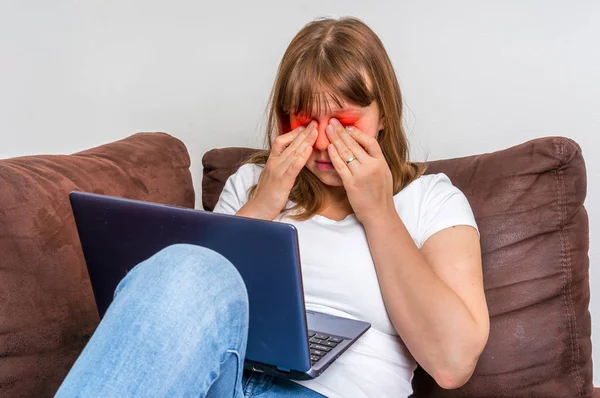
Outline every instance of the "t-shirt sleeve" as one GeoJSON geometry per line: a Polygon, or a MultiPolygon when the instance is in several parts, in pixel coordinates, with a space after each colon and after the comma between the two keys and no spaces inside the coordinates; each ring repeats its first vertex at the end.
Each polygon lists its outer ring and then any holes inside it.
{"type": "Polygon", "coordinates": [[[239,209],[245,205],[248,199],[248,190],[259,181],[258,180],[263,167],[252,164],[245,164],[239,168],[237,172],[229,177],[225,184],[218,201],[214,208],[213,212],[218,213],[234,215],[239,209]]]}
{"type": "Polygon", "coordinates": [[[478,230],[476,222],[470,205],[466,197],[458,188],[453,185],[448,177],[444,174],[440,173],[432,176],[431,180],[425,189],[419,220],[419,231],[418,246],[420,249],[429,237],[442,230],[450,227],[462,225],[471,226],[478,230]]]}

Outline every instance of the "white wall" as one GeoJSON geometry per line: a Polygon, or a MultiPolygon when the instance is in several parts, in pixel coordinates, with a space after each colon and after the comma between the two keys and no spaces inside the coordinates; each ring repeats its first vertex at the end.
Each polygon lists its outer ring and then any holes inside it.
{"type": "MultiPolygon", "coordinates": [[[[318,16],[358,15],[380,35],[396,67],[408,108],[408,125],[416,159],[433,159],[461,156],[505,148],[535,137],[554,135],[570,136],[580,143],[587,161],[589,185],[587,205],[591,222],[591,288],[600,286],[600,268],[594,267],[600,260],[600,147],[597,142],[600,126],[600,2],[535,0],[507,1],[396,1],[382,2],[318,0],[293,2],[270,0],[227,2],[205,2],[189,0],[70,0],[2,0],[0,8],[0,157],[42,153],[67,153],[119,139],[138,131],[167,131],[184,140],[193,158],[193,174],[199,195],[202,154],[209,148],[231,146],[259,146],[262,142],[261,120],[279,59],[292,37],[306,22],[318,16]]],[[[592,320],[600,322],[600,296],[592,292],[592,320]]],[[[593,343],[600,347],[600,328],[593,328],[593,343]]],[[[595,350],[596,363],[600,363],[600,350],[595,350]]],[[[600,366],[595,369],[596,380],[600,380],[600,366]]]]}

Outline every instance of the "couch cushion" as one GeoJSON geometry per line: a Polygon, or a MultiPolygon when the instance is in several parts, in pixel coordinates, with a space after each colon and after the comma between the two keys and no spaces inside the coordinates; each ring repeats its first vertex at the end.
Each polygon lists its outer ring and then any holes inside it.
{"type": "Polygon", "coordinates": [[[236,171],[244,162],[251,155],[258,151],[257,149],[233,147],[229,148],[214,149],[206,153],[203,157],[202,201],[204,210],[212,211],[218,200],[221,192],[228,177],[236,171]]]}
{"type": "Polygon", "coordinates": [[[34,156],[0,160],[0,397],[48,397],[52,396],[97,325],[98,316],[68,198],[69,191],[77,190],[189,207],[194,206],[194,194],[189,168],[190,162],[186,147],[178,140],[164,133],[143,133],[106,145],[68,156],[34,156]]]}
{"type": "MultiPolygon", "coordinates": [[[[551,137],[531,141],[509,149],[488,154],[430,162],[427,173],[443,172],[464,192],[471,204],[480,230],[486,294],[491,318],[491,330],[489,340],[471,380],[462,388],[455,390],[442,390],[421,368],[416,372],[413,384],[416,397],[480,397],[484,396],[545,397],[592,396],[591,326],[589,310],[588,247],[589,240],[587,215],[583,205],[586,193],[586,172],[580,148],[574,141],[565,138],[551,137]]],[[[223,185],[230,173],[236,170],[240,160],[252,153],[247,149],[231,148],[210,151],[203,158],[206,185],[203,181],[203,202],[206,209],[214,208],[223,185]]]]}

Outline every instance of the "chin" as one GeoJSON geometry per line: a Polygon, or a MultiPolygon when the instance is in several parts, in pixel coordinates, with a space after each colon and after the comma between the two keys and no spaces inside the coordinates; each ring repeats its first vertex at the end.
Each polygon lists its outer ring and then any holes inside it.
{"type": "Polygon", "coordinates": [[[323,184],[333,187],[338,187],[343,186],[343,183],[340,177],[336,175],[336,176],[332,178],[332,176],[321,176],[317,175],[323,184]]]}
{"type": "Polygon", "coordinates": [[[341,178],[335,170],[331,171],[323,171],[307,167],[322,183],[328,186],[335,187],[339,187],[344,185],[341,178]]]}

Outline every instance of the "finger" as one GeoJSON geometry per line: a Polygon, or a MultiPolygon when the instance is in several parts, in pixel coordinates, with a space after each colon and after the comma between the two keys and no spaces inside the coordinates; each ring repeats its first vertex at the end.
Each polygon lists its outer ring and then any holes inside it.
{"type": "Polygon", "coordinates": [[[334,167],[342,179],[345,185],[352,177],[351,171],[350,171],[345,162],[340,156],[334,144],[330,144],[328,147],[328,151],[330,159],[334,167]]]}
{"type": "Polygon", "coordinates": [[[287,133],[282,134],[276,138],[273,142],[272,150],[271,152],[275,155],[281,155],[286,148],[306,130],[309,126],[300,126],[295,129],[287,133]]]}
{"type": "Polygon", "coordinates": [[[385,159],[382,151],[377,139],[359,130],[352,126],[347,126],[346,130],[351,137],[366,150],[367,153],[371,156],[378,159],[385,159]]]}
{"type": "Polygon", "coordinates": [[[297,156],[293,157],[289,157],[290,161],[285,160],[287,164],[285,173],[291,177],[296,178],[302,169],[306,164],[312,152],[313,146],[308,144],[297,156]]]}
{"type": "MultiPolygon", "coordinates": [[[[337,152],[340,158],[345,162],[356,157],[343,141],[335,129],[331,124],[327,126],[326,130],[331,143],[335,146],[337,152]]],[[[358,159],[354,161],[355,163],[358,159]]]]}
{"type": "Polygon", "coordinates": [[[345,144],[351,152],[356,158],[360,163],[367,161],[370,156],[356,140],[347,132],[347,128],[344,128],[341,124],[337,119],[331,119],[332,123],[337,134],[340,138],[345,144]]]}
{"type": "Polygon", "coordinates": [[[315,122],[311,121],[304,129],[301,133],[298,134],[282,153],[283,157],[287,157],[292,154],[303,150],[299,147],[303,146],[304,141],[312,135],[310,134],[314,131],[315,122]]]}
{"type": "MultiPolygon", "coordinates": [[[[306,163],[318,134],[317,129],[312,129],[303,140],[299,143],[296,142],[296,140],[285,150],[281,157],[281,166],[285,169],[289,168],[293,164],[295,163],[297,158],[301,158],[305,156],[307,157],[303,162],[302,166],[306,163]]],[[[308,132],[308,128],[305,130],[308,132]]]]}
{"type": "Polygon", "coordinates": [[[281,154],[297,136],[303,132],[306,126],[300,126],[295,129],[287,133],[282,134],[275,138],[272,145],[271,153],[276,156],[281,155],[281,154]]]}
{"type": "Polygon", "coordinates": [[[312,147],[315,143],[317,139],[318,135],[318,131],[316,127],[316,122],[312,122],[307,126],[307,130],[310,130],[302,142],[302,144],[306,144],[312,147]]]}

